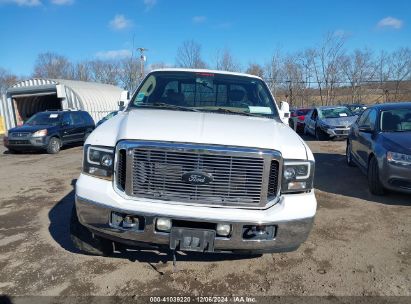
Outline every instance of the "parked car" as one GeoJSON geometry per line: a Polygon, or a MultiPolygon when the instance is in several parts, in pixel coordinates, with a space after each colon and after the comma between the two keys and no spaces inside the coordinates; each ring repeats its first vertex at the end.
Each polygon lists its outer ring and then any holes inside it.
{"type": "Polygon", "coordinates": [[[10,129],[4,138],[4,146],[12,153],[20,151],[41,150],[45,150],[51,154],[58,153],[63,145],[78,142],[84,142],[95,127],[92,117],[86,111],[47,111],[37,113],[30,118],[21,126],[10,129]]]}
{"type": "Polygon", "coordinates": [[[289,112],[287,106],[280,112],[265,82],[257,76],[219,71],[182,69],[164,69],[150,72],[143,81],[130,101],[126,109],[97,128],[85,143],[83,169],[76,183],[75,205],[71,220],[71,237],[75,246],[84,252],[95,254],[109,254],[113,252],[113,245],[165,247],[172,250],[207,252],[236,252],[251,253],[295,251],[307,238],[312,226],[317,204],[313,189],[314,157],[309,148],[293,130],[284,126],[280,113],[289,112]]]}
{"type": "Polygon", "coordinates": [[[314,108],[306,115],[304,133],[306,134],[315,136],[319,140],[338,139],[347,137],[351,126],[355,121],[357,119],[357,115],[354,115],[347,107],[343,106],[321,106],[314,108]]]}
{"type": "Polygon", "coordinates": [[[352,126],[347,140],[346,157],[348,165],[352,166],[356,165],[367,175],[369,188],[372,193],[378,195],[384,194],[384,190],[387,189],[411,193],[411,102],[406,103],[395,103],[376,105],[365,110],[356,123],[352,126]]]}
{"type": "Polygon", "coordinates": [[[109,119],[117,115],[119,111],[114,111],[110,113],[97,122],[96,127],[100,125],[109,119]]]}
{"type": "Polygon", "coordinates": [[[356,115],[360,115],[366,110],[368,106],[363,104],[349,104],[345,105],[352,113],[356,115]]]}
{"type": "Polygon", "coordinates": [[[293,129],[298,133],[302,133],[304,132],[305,122],[305,116],[309,113],[311,109],[303,108],[299,108],[301,109],[295,109],[291,111],[291,117],[289,122],[289,126],[293,129]]]}

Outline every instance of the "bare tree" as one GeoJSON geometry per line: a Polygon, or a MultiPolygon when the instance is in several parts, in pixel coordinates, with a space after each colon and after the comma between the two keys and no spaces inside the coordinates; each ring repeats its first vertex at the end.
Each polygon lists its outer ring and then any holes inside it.
{"type": "Polygon", "coordinates": [[[410,77],[411,73],[411,49],[407,47],[405,48],[400,48],[393,52],[390,57],[391,74],[394,81],[395,87],[395,91],[394,100],[397,100],[398,98],[400,86],[403,81],[410,77]]]}
{"type": "Polygon", "coordinates": [[[250,63],[246,71],[247,74],[251,74],[262,78],[264,77],[264,70],[262,66],[256,63],[250,63]]]}
{"type": "Polygon", "coordinates": [[[363,96],[365,94],[363,86],[365,84],[373,79],[376,72],[376,66],[373,60],[373,54],[370,50],[366,49],[362,50],[356,49],[352,54],[343,56],[341,62],[341,66],[345,77],[350,85],[351,89],[351,102],[357,101],[362,102],[363,96]]]}
{"type": "Polygon", "coordinates": [[[280,87],[279,85],[282,81],[283,75],[283,71],[282,62],[283,60],[279,51],[277,51],[272,55],[270,61],[264,65],[264,75],[270,89],[274,95],[278,93],[277,92],[280,87]]]}
{"type": "Polygon", "coordinates": [[[189,68],[206,68],[206,63],[202,60],[201,55],[201,45],[193,40],[189,40],[184,42],[178,49],[176,59],[176,64],[178,67],[189,68]]]}
{"type": "Polygon", "coordinates": [[[141,80],[140,74],[140,61],[133,57],[123,59],[120,63],[120,66],[118,76],[119,81],[124,89],[131,91],[135,90],[139,84],[141,80]]]}
{"type": "Polygon", "coordinates": [[[320,94],[321,104],[326,105],[334,101],[335,89],[339,79],[341,76],[341,71],[340,64],[343,53],[343,48],[345,41],[345,37],[338,36],[329,32],[319,48],[307,51],[312,67],[319,90],[320,94]]]}
{"type": "Polygon", "coordinates": [[[84,62],[79,62],[75,64],[73,64],[73,68],[71,78],[75,80],[86,81],[91,81],[92,79],[91,71],[90,67],[90,63],[87,61],[82,61],[84,62]]]}
{"type": "Polygon", "coordinates": [[[0,67],[0,97],[1,99],[1,95],[5,94],[7,89],[18,81],[18,77],[5,69],[0,67]]]}
{"type": "Polygon", "coordinates": [[[95,61],[90,61],[90,69],[92,77],[91,78],[92,80],[97,82],[115,85],[118,85],[119,81],[118,80],[118,75],[119,69],[118,62],[112,61],[93,60],[95,61]]]}
{"type": "Polygon", "coordinates": [[[287,79],[289,100],[291,106],[295,105],[299,102],[302,108],[304,106],[305,92],[305,88],[306,84],[304,80],[304,67],[298,55],[289,55],[284,59],[283,70],[285,79],[287,79]]]}
{"type": "Polygon", "coordinates": [[[73,69],[71,64],[67,58],[61,55],[55,53],[49,52],[39,54],[36,60],[34,68],[34,72],[33,77],[39,77],[57,79],[61,78],[64,79],[72,79],[72,71],[73,69]]]}
{"type": "Polygon", "coordinates": [[[234,59],[229,49],[223,49],[225,50],[220,51],[222,50],[217,51],[216,60],[216,64],[215,66],[216,70],[220,70],[236,72],[240,72],[241,70],[241,65],[237,62],[234,59]]]}

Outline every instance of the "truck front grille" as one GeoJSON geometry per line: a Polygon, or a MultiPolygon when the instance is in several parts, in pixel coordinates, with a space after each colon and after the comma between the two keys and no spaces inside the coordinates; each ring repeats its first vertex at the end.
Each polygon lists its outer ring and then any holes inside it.
{"type": "Polygon", "coordinates": [[[190,149],[178,147],[136,147],[130,146],[126,149],[118,148],[116,175],[117,188],[125,192],[128,196],[178,202],[211,205],[261,207],[266,204],[268,200],[276,197],[278,193],[279,159],[273,159],[272,155],[260,153],[244,153],[237,151],[228,151],[208,150],[199,146],[190,145],[190,149]],[[204,184],[193,184],[184,180],[183,174],[197,172],[211,177],[211,181],[204,184]]]}

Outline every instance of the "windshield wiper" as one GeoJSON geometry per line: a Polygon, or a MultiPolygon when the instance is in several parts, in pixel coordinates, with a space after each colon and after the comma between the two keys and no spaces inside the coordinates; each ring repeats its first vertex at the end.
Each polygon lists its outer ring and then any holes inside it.
{"type": "Polygon", "coordinates": [[[218,109],[208,110],[200,110],[203,112],[213,112],[227,114],[241,115],[246,116],[258,117],[262,117],[262,115],[250,113],[244,112],[234,111],[223,108],[216,108],[218,109]]]}
{"type": "Polygon", "coordinates": [[[144,108],[163,109],[176,110],[181,111],[185,111],[198,112],[198,110],[194,108],[181,106],[164,103],[146,103],[148,104],[144,104],[136,105],[135,108],[144,108]]]}

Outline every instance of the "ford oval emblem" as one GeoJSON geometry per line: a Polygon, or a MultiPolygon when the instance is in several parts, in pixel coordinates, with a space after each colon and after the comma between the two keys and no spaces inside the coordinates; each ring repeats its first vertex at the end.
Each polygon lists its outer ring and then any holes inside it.
{"type": "Polygon", "coordinates": [[[182,177],[182,181],[189,184],[198,185],[202,185],[207,184],[213,181],[213,177],[211,174],[203,173],[205,172],[191,171],[193,172],[188,172],[183,174],[182,177]]]}

